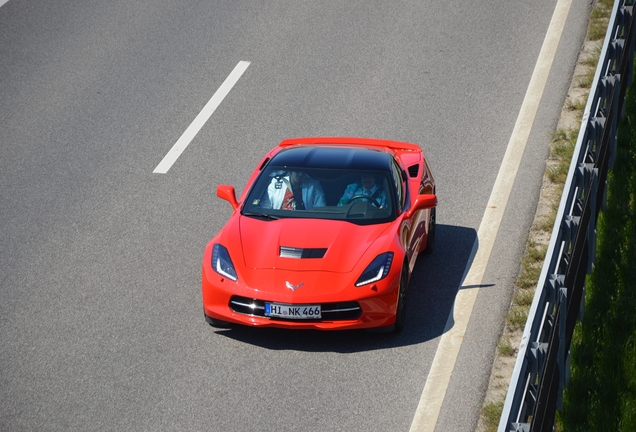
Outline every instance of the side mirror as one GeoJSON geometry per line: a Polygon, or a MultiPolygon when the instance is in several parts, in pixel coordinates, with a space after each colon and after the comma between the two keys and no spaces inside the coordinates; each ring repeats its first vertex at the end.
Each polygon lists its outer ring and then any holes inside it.
{"type": "Polygon", "coordinates": [[[236,199],[235,190],[233,186],[225,185],[219,185],[216,192],[217,196],[229,202],[232,206],[235,211],[239,206],[239,205],[236,199]]]}
{"type": "Polygon", "coordinates": [[[409,210],[405,214],[405,218],[410,218],[417,211],[437,207],[437,198],[435,194],[423,194],[416,197],[415,201],[409,210]]]}

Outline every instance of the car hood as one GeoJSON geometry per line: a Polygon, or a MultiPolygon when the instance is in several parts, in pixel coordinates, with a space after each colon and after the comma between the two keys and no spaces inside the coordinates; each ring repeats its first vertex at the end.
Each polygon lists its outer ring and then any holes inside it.
{"type": "Polygon", "coordinates": [[[273,221],[267,221],[241,216],[239,223],[239,233],[245,267],[257,269],[279,269],[297,271],[313,271],[350,272],[371,244],[386,231],[390,224],[366,225],[358,225],[342,221],[307,219],[285,218],[273,221]]]}

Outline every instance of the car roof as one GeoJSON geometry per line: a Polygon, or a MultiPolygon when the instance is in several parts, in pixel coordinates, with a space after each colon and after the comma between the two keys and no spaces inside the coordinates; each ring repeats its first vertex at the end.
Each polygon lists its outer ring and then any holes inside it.
{"type": "Polygon", "coordinates": [[[381,171],[386,171],[390,170],[391,162],[391,155],[377,149],[362,147],[355,147],[337,146],[329,145],[325,146],[315,145],[302,145],[285,147],[273,157],[269,164],[270,166],[279,167],[298,167],[332,169],[368,170],[381,171]]]}

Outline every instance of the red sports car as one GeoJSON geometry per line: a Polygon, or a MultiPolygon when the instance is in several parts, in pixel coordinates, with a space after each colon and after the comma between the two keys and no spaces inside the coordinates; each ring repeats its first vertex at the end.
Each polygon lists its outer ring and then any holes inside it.
{"type": "Polygon", "coordinates": [[[235,211],[227,224],[206,246],[202,266],[202,293],[205,318],[213,326],[222,327],[230,324],[297,329],[319,329],[323,330],[377,328],[400,331],[404,327],[408,282],[418,254],[432,251],[435,235],[436,190],[432,173],[420,147],[414,144],[376,139],[320,137],[284,140],[264,157],[251,177],[238,202],[233,186],[219,185],[216,194],[230,203],[235,211]]]}

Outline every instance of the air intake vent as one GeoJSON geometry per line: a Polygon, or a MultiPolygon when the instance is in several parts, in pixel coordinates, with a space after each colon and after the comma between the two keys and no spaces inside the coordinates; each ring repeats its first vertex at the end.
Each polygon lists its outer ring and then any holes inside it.
{"type": "Polygon", "coordinates": [[[304,248],[306,249],[298,248],[280,246],[280,257],[285,258],[301,259],[310,258],[322,258],[326,252],[327,248],[304,248]]]}
{"type": "Polygon", "coordinates": [[[419,172],[419,164],[415,164],[408,167],[408,172],[410,177],[413,178],[417,177],[419,172]]]}

